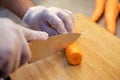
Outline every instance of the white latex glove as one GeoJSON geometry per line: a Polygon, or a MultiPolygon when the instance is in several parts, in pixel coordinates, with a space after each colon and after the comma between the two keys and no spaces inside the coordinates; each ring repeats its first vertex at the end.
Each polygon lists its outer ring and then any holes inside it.
{"type": "Polygon", "coordinates": [[[15,71],[18,68],[28,61],[30,59],[31,55],[29,47],[27,41],[36,40],[46,40],[48,38],[48,34],[46,32],[36,31],[35,31],[28,29],[16,24],[12,21],[6,18],[0,18],[0,78],[3,77],[3,78],[7,77],[10,73],[15,71]]]}
{"type": "Polygon", "coordinates": [[[74,31],[73,30],[74,24],[74,20],[72,12],[71,12],[67,10],[54,7],[47,8],[42,6],[37,6],[29,8],[27,12],[25,14],[23,18],[23,21],[27,23],[30,27],[31,28],[37,30],[45,31],[46,32],[50,35],[62,34],[70,32],[74,31]]]}

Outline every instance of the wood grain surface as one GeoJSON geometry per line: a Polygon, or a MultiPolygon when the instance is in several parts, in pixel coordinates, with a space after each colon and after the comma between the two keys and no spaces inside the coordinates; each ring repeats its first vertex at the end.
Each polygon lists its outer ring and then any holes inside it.
{"type": "Polygon", "coordinates": [[[75,31],[76,32],[81,33],[81,37],[77,40],[77,42],[81,49],[83,57],[83,60],[81,64],[75,66],[69,65],[64,54],[64,51],[62,51],[50,56],[35,63],[31,64],[27,64],[22,67],[14,73],[11,76],[12,80],[120,80],[120,40],[116,37],[110,33],[108,32],[97,24],[94,23],[88,19],[88,18],[81,14],[77,14],[75,17],[76,19],[75,24],[76,22],[75,31]]]}

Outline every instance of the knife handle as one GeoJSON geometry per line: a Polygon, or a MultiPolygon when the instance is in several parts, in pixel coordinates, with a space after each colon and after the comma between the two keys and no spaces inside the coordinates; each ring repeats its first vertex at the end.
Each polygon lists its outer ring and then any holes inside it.
{"type": "Polygon", "coordinates": [[[74,43],[73,43],[66,48],[65,51],[66,56],[69,63],[73,65],[80,64],[82,60],[82,56],[80,48],[75,41],[74,43]]]}

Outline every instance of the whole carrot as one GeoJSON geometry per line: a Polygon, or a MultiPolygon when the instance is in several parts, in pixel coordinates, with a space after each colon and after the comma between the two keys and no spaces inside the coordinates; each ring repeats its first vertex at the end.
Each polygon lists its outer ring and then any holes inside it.
{"type": "Polygon", "coordinates": [[[72,44],[68,46],[65,50],[65,52],[68,62],[73,65],[80,64],[82,60],[82,56],[80,48],[77,44],[78,43],[72,43],[72,44]]]}
{"type": "Polygon", "coordinates": [[[93,22],[94,20],[94,22],[98,21],[98,20],[101,16],[103,14],[106,0],[96,0],[95,5],[94,9],[95,7],[93,14],[91,18],[93,22]]]}
{"type": "Polygon", "coordinates": [[[116,19],[118,15],[119,11],[119,1],[117,0],[107,0],[107,2],[105,8],[105,17],[106,29],[113,34],[115,34],[116,30],[116,19]]]}

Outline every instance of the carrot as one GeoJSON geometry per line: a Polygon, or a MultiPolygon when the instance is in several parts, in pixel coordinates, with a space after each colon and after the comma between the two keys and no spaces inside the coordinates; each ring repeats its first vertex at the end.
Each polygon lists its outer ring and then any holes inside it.
{"type": "Polygon", "coordinates": [[[106,6],[105,9],[105,17],[106,29],[113,34],[115,34],[116,30],[116,19],[118,15],[119,11],[119,1],[117,0],[107,0],[106,6]]]}
{"type": "Polygon", "coordinates": [[[72,44],[68,46],[65,50],[65,52],[68,62],[73,65],[80,64],[82,60],[82,56],[81,51],[78,45],[76,44],[78,43],[72,43],[72,44]]]}
{"type": "Polygon", "coordinates": [[[120,3],[119,5],[119,13],[120,11],[120,3]]]}
{"type": "Polygon", "coordinates": [[[104,11],[105,4],[106,0],[96,0],[95,5],[95,7],[92,17],[91,16],[92,21],[97,22],[95,21],[99,21],[98,20],[102,15],[104,11]]]}

